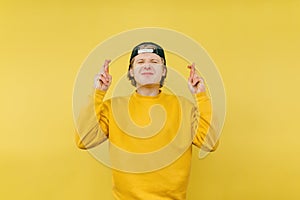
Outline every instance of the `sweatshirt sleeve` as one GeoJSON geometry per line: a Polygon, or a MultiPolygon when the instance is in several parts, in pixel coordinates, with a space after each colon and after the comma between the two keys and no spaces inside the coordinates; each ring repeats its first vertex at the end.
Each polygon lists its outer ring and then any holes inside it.
{"type": "Polygon", "coordinates": [[[82,109],[80,113],[78,118],[77,123],[75,138],[76,145],[81,149],[87,149],[92,148],[100,144],[105,141],[108,137],[109,133],[108,129],[109,123],[109,109],[108,102],[103,102],[104,97],[106,92],[98,90],[95,90],[94,94],[90,98],[88,105],[82,109]]]}
{"type": "Polygon", "coordinates": [[[215,129],[213,126],[212,119],[212,109],[211,102],[206,92],[201,92],[195,95],[196,102],[196,106],[193,111],[192,120],[192,130],[194,135],[193,144],[202,149],[203,150],[208,152],[213,151],[217,148],[218,144],[215,129]]]}

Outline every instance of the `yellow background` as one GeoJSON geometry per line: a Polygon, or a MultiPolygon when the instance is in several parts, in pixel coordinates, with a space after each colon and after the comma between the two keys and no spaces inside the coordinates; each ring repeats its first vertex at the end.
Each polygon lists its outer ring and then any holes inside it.
{"type": "Polygon", "coordinates": [[[300,142],[299,129],[300,97],[299,93],[300,1],[179,1],[90,1],[34,1],[0,0],[0,80],[1,92],[0,107],[1,111],[0,170],[0,191],[1,199],[44,199],[73,199],[111,199],[111,171],[99,163],[86,152],[78,150],[74,144],[74,126],[72,116],[72,91],[77,72],[84,60],[95,46],[114,34],[131,29],[146,27],[159,27],[172,29],[183,33],[193,38],[206,49],[217,65],[224,81],[227,97],[227,116],[219,149],[203,160],[198,160],[196,150],[193,158],[192,173],[187,198],[193,200],[203,199],[207,200],[300,199],[300,142]]]}

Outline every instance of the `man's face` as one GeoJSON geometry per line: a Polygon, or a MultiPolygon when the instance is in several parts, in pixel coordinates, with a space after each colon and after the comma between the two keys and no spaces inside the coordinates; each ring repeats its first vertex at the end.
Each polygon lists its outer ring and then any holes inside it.
{"type": "Polygon", "coordinates": [[[156,54],[152,53],[144,53],[137,55],[134,59],[134,61],[130,70],[131,77],[132,76],[133,76],[136,82],[136,86],[138,87],[146,85],[153,85],[151,84],[159,85],[161,80],[162,76],[165,76],[166,72],[165,68],[163,66],[163,62],[161,57],[156,54]]]}

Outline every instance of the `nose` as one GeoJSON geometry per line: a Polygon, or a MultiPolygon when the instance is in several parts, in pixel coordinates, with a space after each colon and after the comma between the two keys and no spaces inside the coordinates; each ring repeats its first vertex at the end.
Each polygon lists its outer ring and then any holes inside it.
{"type": "Polygon", "coordinates": [[[151,64],[145,64],[143,68],[146,70],[150,70],[151,68],[151,64]]]}

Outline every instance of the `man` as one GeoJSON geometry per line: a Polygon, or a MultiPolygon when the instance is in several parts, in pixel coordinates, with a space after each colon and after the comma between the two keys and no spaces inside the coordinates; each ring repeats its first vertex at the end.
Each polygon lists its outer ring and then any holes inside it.
{"type": "Polygon", "coordinates": [[[112,77],[109,73],[109,66],[110,60],[105,60],[104,64],[94,80],[95,92],[89,106],[82,111],[78,120],[76,141],[79,148],[88,149],[96,146],[109,139],[110,157],[113,170],[113,195],[116,200],[124,200],[139,199],[146,200],[185,200],[189,176],[192,151],[192,144],[210,151],[214,151],[215,147],[204,144],[209,130],[213,130],[210,123],[212,112],[209,98],[206,93],[206,89],[203,78],[197,75],[194,64],[188,66],[190,73],[187,86],[196,99],[196,106],[185,98],[163,93],[162,89],[167,73],[166,61],[163,48],[153,42],[145,42],[136,46],[131,53],[128,75],[129,80],[136,88],[135,92],[129,97],[117,97],[103,101],[105,95],[112,81],[112,77]]]}

